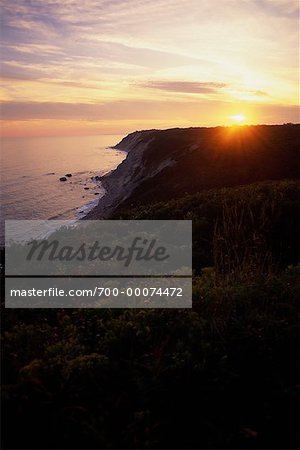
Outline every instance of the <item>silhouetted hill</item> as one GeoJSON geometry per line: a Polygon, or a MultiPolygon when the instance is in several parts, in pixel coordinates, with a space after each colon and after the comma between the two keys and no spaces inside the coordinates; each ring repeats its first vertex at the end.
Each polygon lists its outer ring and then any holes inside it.
{"type": "Polygon", "coordinates": [[[293,179],[299,178],[300,125],[253,126],[179,129],[141,131],[132,133],[125,137],[115,148],[128,151],[128,156],[115,171],[102,179],[103,184],[109,194],[101,199],[98,206],[88,217],[93,218],[110,216],[116,206],[125,207],[167,200],[209,189],[241,185],[266,180],[293,179]]]}

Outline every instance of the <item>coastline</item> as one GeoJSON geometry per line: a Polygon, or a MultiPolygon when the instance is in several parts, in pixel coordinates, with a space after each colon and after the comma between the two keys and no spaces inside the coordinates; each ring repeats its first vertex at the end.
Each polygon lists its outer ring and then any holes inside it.
{"type": "Polygon", "coordinates": [[[116,169],[110,171],[99,178],[101,184],[101,188],[105,191],[104,195],[99,199],[97,203],[81,220],[96,220],[109,218],[113,212],[121,202],[128,198],[134,189],[139,183],[140,178],[137,174],[142,174],[144,166],[142,162],[144,153],[151,141],[141,142],[144,137],[149,135],[153,130],[145,131],[136,131],[124,137],[121,141],[111,148],[127,153],[125,159],[118,165],[116,169]]]}
{"type": "Polygon", "coordinates": [[[100,177],[111,173],[121,162],[126,157],[126,153],[113,147],[122,139],[122,135],[86,136],[77,138],[73,136],[61,137],[44,137],[33,139],[29,138],[4,140],[2,144],[3,162],[1,169],[1,207],[2,217],[0,229],[0,245],[5,246],[5,220],[80,220],[97,206],[98,202],[106,192],[100,181],[100,177]],[[21,162],[20,156],[23,151],[26,156],[25,160],[21,162]],[[62,182],[60,178],[67,179],[62,182]],[[66,174],[72,174],[66,178],[66,174]]]}
{"type": "Polygon", "coordinates": [[[84,220],[91,220],[108,219],[121,203],[127,200],[140,185],[145,181],[155,177],[166,168],[176,165],[176,161],[173,157],[173,153],[165,155],[164,151],[150,160],[148,157],[153,146],[161,134],[171,132],[174,130],[155,130],[151,129],[149,130],[136,131],[127,135],[117,144],[112,148],[127,153],[126,157],[115,169],[100,177],[101,187],[105,190],[105,194],[100,198],[97,205],[82,218],[84,220]]]}
{"type": "Polygon", "coordinates": [[[150,204],[154,201],[167,201],[171,199],[211,189],[238,186],[266,180],[289,179],[298,179],[298,168],[293,162],[297,157],[299,125],[255,125],[235,130],[230,139],[224,139],[228,134],[228,128],[222,127],[202,128],[204,127],[177,128],[162,130],[150,130],[136,131],[125,136],[118,144],[111,148],[126,152],[127,156],[115,169],[98,178],[105,193],[82,219],[88,220],[107,219],[121,207],[129,208],[138,205],[150,204]],[[268,142],[268,145],[260,146],[254,151],[254,136],[262,142],[268,142]],[[240,140],[243,136],[243,152],[240,151],[240,140]],[[287,149],[286,144],[287,137],[290,144],[287,149]]]}

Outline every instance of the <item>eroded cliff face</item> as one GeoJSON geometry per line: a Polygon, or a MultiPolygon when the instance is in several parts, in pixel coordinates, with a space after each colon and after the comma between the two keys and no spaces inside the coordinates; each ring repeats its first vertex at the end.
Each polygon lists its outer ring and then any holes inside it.
{"type": "Polygon", "coordinates": [[[137,131],[126,136],[115,148],[128,152],[128,156],[115,170],[100,179],[107,193],[100,200],[96,208],[88,214],[87,219],[109,218],[114,211],[133,206],[165,200],[208,189],[240,185],[270,179],[299,178],[299,165],[300,125],[283,126],[252,126],[233,129],[221,127],[137,131]]]}
{"type": "Polygon", "coordinates": [[[116,208],[119,204],[129,198],[136,188],[143,182],[152,178],[165,169],[175,164],[175,161],[170,158],[161,157],[149,164],[148,160],[145,156],[146,151],[151,149],[151,145],[154,141],[157,130],[150,130],[131,133],[114,147],[120,150],[128,152],[128,154],[125,160],[120,164],[116,170],[107,174],[100,178],[102,185],[106,191],[105,196],[100,199],[99,203],[94,210],[85,217],[90,219],[97,218],[107,218],[116,208]]]}

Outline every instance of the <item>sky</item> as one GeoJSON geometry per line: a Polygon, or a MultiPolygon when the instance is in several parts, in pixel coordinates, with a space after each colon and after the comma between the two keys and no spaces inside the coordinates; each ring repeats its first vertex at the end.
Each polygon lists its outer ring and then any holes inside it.
{"type": "Polygon", "coordinates": [[[203,126],[231,125],[236,122],[273,124],[299,121],[299,0],[0,0],[1,14],[1,135],[6,136],[34,136],[123,134],[140,129],[203,126]]]}

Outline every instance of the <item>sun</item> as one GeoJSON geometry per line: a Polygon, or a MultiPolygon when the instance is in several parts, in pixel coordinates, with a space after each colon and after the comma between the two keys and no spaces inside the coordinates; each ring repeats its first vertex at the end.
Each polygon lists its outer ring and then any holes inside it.
{"type": "Polygon", "coordinates": [[[242,124],[241,123],[245,122],[246,118],[243,114],[235,114],[237,115],[229,116],[229,117],[233,122],[237,124],[238,123],[242,124]]]}

